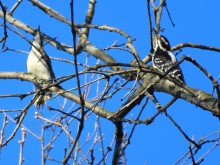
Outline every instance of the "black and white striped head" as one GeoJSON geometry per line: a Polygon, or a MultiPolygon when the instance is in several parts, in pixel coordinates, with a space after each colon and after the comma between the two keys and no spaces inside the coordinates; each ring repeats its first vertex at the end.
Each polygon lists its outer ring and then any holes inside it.
{"type": "Polygon", "coordinates": [[[163,51],[170,51],[171,47],[170,48],[170,44],[168,40],[165,36],[157,34],[155,34],[154,37],[154,49],[155,51],[159,49],[163,51]]]}

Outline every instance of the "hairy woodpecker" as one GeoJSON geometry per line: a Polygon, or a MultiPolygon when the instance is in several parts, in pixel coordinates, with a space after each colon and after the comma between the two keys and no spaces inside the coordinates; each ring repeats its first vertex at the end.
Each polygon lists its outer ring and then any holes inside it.
{"type": "MultiPolygon", "coordinates": [[[[176,57],[174,56],[170,50],[171,49],[170,44],[166,37],[163,36],[158,34],[155,34],[154,39],[154,51],[152,57],[152,61],[153,67],[159,70],[160,72],[165,73],[174,65],[177,61],[176,57]]],[[[168,75],[177,80],[183,83],[185,83],[185,81],[181,70],[179,66],[176,66],[169,71],[168,75]]]]}
{"type": "MultiPolygon", "coordinates": [[[[55,79],[55,77],[52,68],[50,59],[46,53],[43,48],[43,42],[42,37],[40,31],[40,27],[38,27],[34,39],[32,43],[32,46],[28,56],[27,63],[27,67],[28,73],[30,73],[36,77],[36,78],[42,82],[39,82],[34,84],[36,90],[41,88],[47,86],[49,82],[55,79]]],[[[34,103],[37,108],[40,108],[40,106],[44,107],[43,106],[47,100],[51,98],[51,94],[50,92],[45,90],[46,91],[42,91],[34,103]]]]}

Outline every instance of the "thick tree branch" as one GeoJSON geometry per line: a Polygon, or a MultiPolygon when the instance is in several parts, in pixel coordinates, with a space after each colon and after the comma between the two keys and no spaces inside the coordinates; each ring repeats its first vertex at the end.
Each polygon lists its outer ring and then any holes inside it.
{"type": "MultiPolygon", "coordinates": [[[[91,44],[91,43],[85,35],[81,35],[84,37],[81,37],[79,41],[80,45],[82,45],[85,49],[85,50],[91,54],[96,58],[101,60],[108,64],[109,63],[113,63],[117,62],[113,57],[101,50],[91,44]]],[[[111,66],[112,69],[116,71],[122,70],[124,69],[120,66],[111,66]]]]}
{"type": "Polygon", "coordinates": [[[165,4],[165,0],[160,0],[160,4],[158,8],[153,10],[155,10],[155,21],[156,25],[155,29],[158,33],[160,30],[160,24],[162,13],[163,8],[165,4]]]}
{"type": "Polygon", "coordinates": [[[114,149],[114,153],[112,161],[112,165],[116,165],[121,164],[120,161],[121,154],[122,150],[121,146],[123,141],[123,126],[121,122],[116,122],[115,125],[116,126],[115,133],[115,138],[116,140],[114,149]]]}
{"type": "MultiPolygon", "coordinates": [[[[85,101],[85,107],[93,111],[97,114],[105,118],[109,118],[113,119],[122,118],[128,113],[137,105],[141,102],[145,95],[145,91],[153,87],[157,90],[163,92],[170,94],[175,97],[184,99],[185,100],[205,110],[211,111],[210,112],[214,115],[220,117],[220,112],[218,108],[218,99],[207,93],[198,89],[190,88],[192,87],[187,87],[187,88],[195,93],[195,95],[193,95],[184,89],[175,84],[168,80],[159,78],[159,77],[154,74],[150,73],[149,73],[144,76],[142,84],[134,93],[128,100],[125,104],[122,105],[120,109],[119,109],[114,113],[108,111],[93,104],[88,101],[85,101]]],[[[31,82],[35,82],[37,80],[31,75],[26,73],[20,72],[0,72],[0,79],[17,79],[26,80],[31,82]]],[[[68,92],[62,88],[56,87],[51,87],[49,90],[55,93],[71,100],[77,103],[78,104],[80,104],[80,100],[79,97],[71,92],[68,92]]]]}
{"type": "Polygon", "coordinates": [[[55,19],[65,23],[71,26],[71,21],[66,18],[56,11],[50,7],[44,4],[38,0],[28,0],[33,3],[33,5],[37,6],[37,7],[48,15],[55,19]]]}
{"type": "MultiPolygon", "coordinates": [[[[63,43],[57,41],[53,38],[52,38],[41,32],[41,34],[43,38],[46,42],[50,44],[59,50],[61,50],[71,54],[73,54],[73,48],[70,46],[63,43]]],[[[24,23],[14,18],[8,14],[6,14],[6,20],[11,24],[33,35],[35,35],[36,30],[33,28],[32,28],[24,23]]],[[[3,17],[4,15],[2,11],[0,11],[0,17],[3,17]]]]}
{"type": "MultiPolygon", "coordinates": [[[[116,63],[117,61],[112,57],[108,54],[92,45],[88,39],[86,35],[82,34],[81,36],[80,34],[79,45],[79,46],[83,47],[88,52],[94,56],[96,58],[101,60],[106,63],[116,63]]],[[[59,42],[43,33],[41,33],[42,36],[45,41],[55,47],[59,50],[60,50],[73,54],[74,50],[72,47],[65,44],[59,42]]],[[[24,30],[25,31],[34,35],[35,34],[35,30],[29,26],[10,16],[11,15],[6,15],[6,20],[13,25],[24,30]]],[[[138,61],[140,60],[138,55],[130,40],[131,40],[130,36],[124,32],[116,29],[117,28],[113,28],[120,34],[124,35],[128,40],[127,44],[131,49],[135,55],[138,59],[138,61]]],[[[113,66],[112,69],[116,71],[124,69],[121,67],[113,66]]],[[[107,30],[110,28],[111,30],[112,28],[112,27],[101,26],[100,28],[103,28],[107,30]]],[[[87,26],[92,27],[96,27],[98,26],[90,25],[92,26],[87,25],[81,26],[83,27],[87,27],[87,26]]],[[[3,13],[4,12],[0,11],[0,17],[3,17],[3,13]]]]}
{"type": "MultiPolygon", "coordinates": [[[[18,79],[24,81],[24,80],[27,81],[35,83],[37,82],[36,78],[30,74],[22,72],[0,72],[0,79],[18,79]]],[[[80,104],[80,98],[78,96],[71,92],[67,91],[61,87],[52,87],[47,90],[50,90],[52,92],[53,92],[58,95],[60,95],[77,103],[78,104],[80,104]]],[[[99,115],[105,118],[107,118],[113,114],[113,113],[92,103],[87,100],[85,100],[85,106],[88,110],[89,109],[99,115]]]]}
{"type": "Polygon", "coordinates": [[[110,118],[111,120],[116,121],[120,118],[122,118],[126,116],[134,107],[140,103],[145,96],[145,92],[152,88],[156,89],[158,91],[164,92],[169,94],[175,97],[184,99],[184,100],[193,104],[205,110],[211,111],[210,112],[214,115],[220,117],[220,112],[218,108],[218,99],[217,99],[211,95],[203,91],[189,87],[185,87],[189,90],[186,90],[168,80],[159,78],[159,77],[154,74],[150,73],[149,73],[144,76],[142,80],[142,84],[139,87],[133,94],[110,118]],[[191,91],[195,93],[195,95],[191,95],[193,94],[187,91],[191,91]]]}
{"type": "MultiPolygon", "coordinates": [[[[184,89],[179,87],[179,86],[165,79],[161,79],[163,80],[160,80],[160,83],[156,83],[154,87],[156,89],[159,91],[167,93],[172,95],[172,96],[181,98],[188,102],[189,102],[205,110],[211,111],[210,112],[214,115],[220,117],[220,112],[218,108],[218,99],[207,93],[198,89],[192,88],[187,86],[187,87],[190,91],[194,91],[195,95],[193,95],[184,89]]],[[[153,74],[147,74],[143,81],[143,85],[144,84],[150,81],[155,81],[159,78],[158,76],[154,76],[152,79],[153,74]]]]}
{"type": "MultiPolygon", "coordinates": [[[[87,24],[91,24],[94,16],[95,10],[96,0],[90,0],[88,5],[88,9],[86,15],[84,23],[87,24]]],[[[84,33],[88,38],[89,34],[89,28],[83,28],[82,31],[83,35],[84,33]]]]}

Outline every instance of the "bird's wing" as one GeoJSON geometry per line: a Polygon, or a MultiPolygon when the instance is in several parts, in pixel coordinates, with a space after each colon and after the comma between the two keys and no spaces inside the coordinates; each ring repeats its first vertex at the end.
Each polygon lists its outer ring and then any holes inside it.
{"type": "Polygon", "coordinates": [[[52,80],[55,81],[55,75],[52,68],[51,61],[49,57],[44,50],[42,46],[39,50],[40,54],[41,54],[43,59],[45,62],[47,66],[46,66],[48,69],[50,73],[51,77],[52,80]]]}
{"type": "Polygon", "coordinates": [[[176,58],[171,52],[167,51],[156,51],[153,57],[153,64],[154,68],[156,68],[163,73],[165,73],[169,70],[171,71],[168,73],[170,76],[175,78],[182,82],[185,82],[184,77],[181,70],[179,66],[177,66],[174,68],[170,70],[171,66],[172,68],[173,66],[177,61],[176,58]]]}
{"type": "Polygon", "coordinates": [[[51,78],[54,82],[55,80],[55,75],[52,68],[51,61],[49,57],[45,51],[44,52],[43,43],[43,39],[40,31],[40,27],[38,27],[37,32],[34,39],[39,45],[39,48],[36,50],[41,54],[41,58],[43,58],[38,60],[42,60],[44,61],[46,66],[44,67],[48,68],[49,72],[50,72],[51,78]]]}

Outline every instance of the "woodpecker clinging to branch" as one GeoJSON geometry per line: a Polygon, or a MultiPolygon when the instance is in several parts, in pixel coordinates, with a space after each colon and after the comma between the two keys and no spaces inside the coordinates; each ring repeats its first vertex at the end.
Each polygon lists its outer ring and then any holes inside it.
{"type": "MultiPolygon", "coordinates": [[[[47,86],[47,82],[50,81],[54,80],[55,78],[52,68],[50,59],[46,53],[43,48],[43,42],[42,37],[40,33],[40,28],[38,27],[36,34],[32,43],[32,46],[28,56],[27,63],[27,68],[28,72],[35,76],[38,80],[42,80],[42,82],[36,83],[34,85],[36,90],[41,88],[42,87],[47,86]]],[[[41,92],[34,104],[38,108],[40,108],[40,106],[43,106],[47,100],[51,98],[51,94],[50,92],[45,90],[41,92]]]]}
{"type": "MultiPolygon", "coordinates": [[[[154,51],[152,57],[152,61],[153,67],[159,70],[160,72],[165,73],[177,62],[175,55],[172,54],[172,52],[170,52],[170,44],[168,40],[163,36],[155,33],[154,40],[154,47],[153,45],[154,51]]],[[[175,67],[169,71],[168,75],[173,78],[183,83],[185,83],[185,81],[181,70],[179,66],[177,66],[175,67]]]]}

